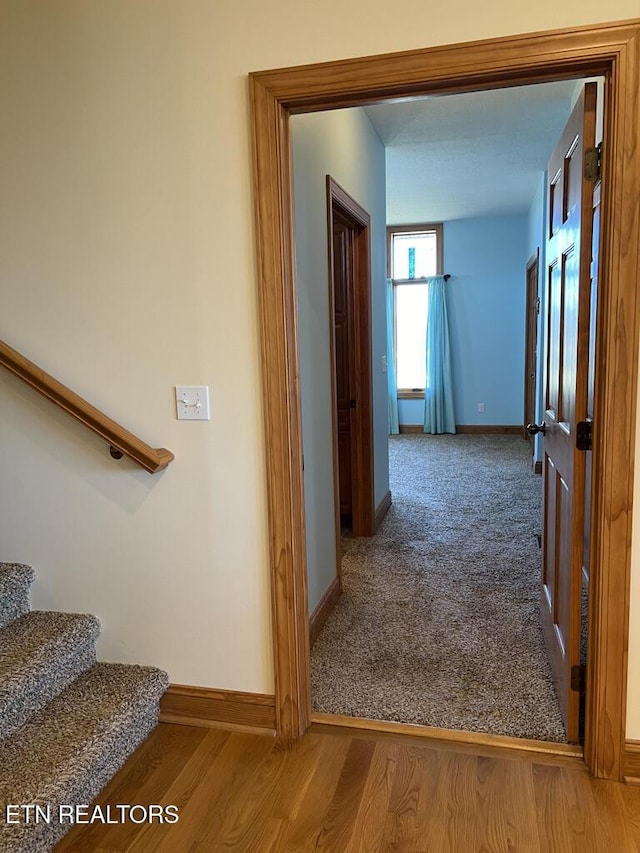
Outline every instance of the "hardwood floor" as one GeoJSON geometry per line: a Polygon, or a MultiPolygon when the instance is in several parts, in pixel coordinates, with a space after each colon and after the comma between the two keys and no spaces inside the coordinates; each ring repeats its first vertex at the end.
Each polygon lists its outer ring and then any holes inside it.
{"type": "Polygon", "coordinates": [[[245,733],[160,724],[104,791],[98,804],[178,805],[180,818],[175,824],[76,826],[57,847],[56,851],[195,853],[297,851],[328,851],[332,853],[371,853],[375,851],[403,851],[407,853],[514,853],[556,853],[629,853],[640,850],[640,788],[591,779],[582,763],[576,758],[503,752],[496,749],[400,739],[387,735],[373,736],[317,725],[290,750],[273,738],[245,733]]]}

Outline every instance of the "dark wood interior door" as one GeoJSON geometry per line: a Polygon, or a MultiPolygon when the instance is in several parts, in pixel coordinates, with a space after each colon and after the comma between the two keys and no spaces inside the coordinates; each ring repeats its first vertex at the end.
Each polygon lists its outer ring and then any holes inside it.
{"type": "Polygon", "coordinates": [[[355,401],[353,390],[354,386],[352,350],[353,340],[353,257],[352,246],[353,236],[352,229],[334,213],[333,232],[333,252],[335,359],[338,464],[339,502],[340,521],[342,526],[352,527],[353,503],[352,414],[355,401]]]}
{"type": "Polygon", "coordinates": [[[593,184],[584,179],[584,151],[594,146],[596,85],[587,83],[552,156],[548,168],[549,227],[547,249],[546,350],[545,354],[544,521],[541,607],[545,639],[568,738],[572,743],[579,739],[581,590],[584,523],[586,453],[578,448],[578,424],[586,420],[590,314],[590,272],[592,248],[593,184]]]}
{"type": "Polygon", "coordinates": [[[330,313],[330,325],[334,488],[336,524],[336,554],[340,553],[340,527],[348,527],[355,537],[374,535],[375,530],[371,324],[370,217],[366,210],[327,174],[328,264],[328,282],[330,313]]]}

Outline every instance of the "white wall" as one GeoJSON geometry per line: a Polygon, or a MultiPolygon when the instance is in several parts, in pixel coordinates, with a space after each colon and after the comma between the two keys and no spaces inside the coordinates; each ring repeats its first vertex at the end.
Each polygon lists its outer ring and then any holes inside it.
{"type": "Polygon", "coordinates": [[[336,575],[335,530],[332,454],[330,327],[328,296],[328,265],[326,175],[330,174],[370,215],[372,323],[372,361],[374,436],[374,489],[376,506],[389,489],[388,461],[386,376],[381,369],[381,356],[386,353],[385,278],[385,154],[383,145],[362,109],[350,109],[292,117],[292,134],[297,293],[298,345],[302,408],[308,595],[310,613],[314,610],[336,575]]]}
{"type": "MultiPolygon", "coordinates": [[[[94,611],[104,620],[100,657],[154,663],[168,668],[172,681],[262,692],[273,691],[265,485],[247,87],[248,71],[640,16],[639,0],[573,0],[518,4],[501,0],[481,7],[464,0],[434,6],[407,0],[398,16],[381,0],[329,0],[321,4],[243,0],[225,4],[204,0],[56,0],[2,0],[0,38],[0,143],[3,174],[0,198],[0,335],[148,440],[174,450],[177,459],[162,477],[151,478],[109,458],[104,447],[8,377],[0,377],[0,547],[3,559],[32,561],[38,571],[35,605],[94,611]],[[208,383],[214,412],[210,423],[176,422],[171,387],[178,383],[208,383]]],[[[637,695],[640,648],[633,646],[631,662],[629,733],[640,738],[640,702],[637,695]]],[[[633,614],[638,615],[640,558],[635,554],[633,614]]]]}

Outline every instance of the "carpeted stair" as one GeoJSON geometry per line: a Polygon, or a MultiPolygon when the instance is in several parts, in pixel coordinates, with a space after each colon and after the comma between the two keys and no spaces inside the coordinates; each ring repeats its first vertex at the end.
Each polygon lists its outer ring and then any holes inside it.
{"type": "Polygon", "coordinates": [[[0,628],[2,628],[17,617],[29,611],[29,590],[35,574],[31,567],[23,564],[0,563],[0,628]]]}
{"type": "Polygon", "coordinates": [[[119,664],[96,663],[95,646],[100,624],[94,616],[33,611],[29,610],[29,588],[35,574],[29,566],[0,562],[0,853],[39,853],[51,850],[71,824],[59,821],[59,805],[88,805],[157,723],[160,698],[167,687],[167,674],[154,668],[119,664]],[[6,805],[38,804],[47,818],[26,822],[22,814],[19,823],[6,823],[6,805]]]}

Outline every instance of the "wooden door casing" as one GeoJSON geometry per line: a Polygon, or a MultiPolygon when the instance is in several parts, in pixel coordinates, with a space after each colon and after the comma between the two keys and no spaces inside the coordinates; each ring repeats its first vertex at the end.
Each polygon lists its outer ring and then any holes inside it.
{"type": "Polygon", "coordinates": [[[584,754],[592,774],[600,778],[619,779],[624,776],[631,560],[640,311],[637,288],[640,253],[637,204],[640,193],[640,157],[636,117],[640,108],[640,19],[535,33],[289,68],[264,70],[250,75],[256,244],[260,305],[269,535],[269,562],[272,597],[277,731],[284,741],[301,736],[311,716],[302,452],[295,301],[295,261],[292,210],[291,116],[298,113],[358,106],[393,98],[472,91],[599,75],[605,77],[603,176],[594,412],[593,487],[587,711],[584,754]]]}
{"type": "Polygon", "coordinates": [[[576,448],[576,425],[586,417],[589,337],[591,237],[593,212],[592,185],[584,180],[584,150],[594,145],[596,84],[586,84],[549,162],[546,326],[544,474],[544,517],[542,583],[542,618],[545,640],[568,739],[572,743],[579,738],[579,691],[572,688],[572,668],[580,665],[581,592],[585,491],[585,453],[576,448]]]}

